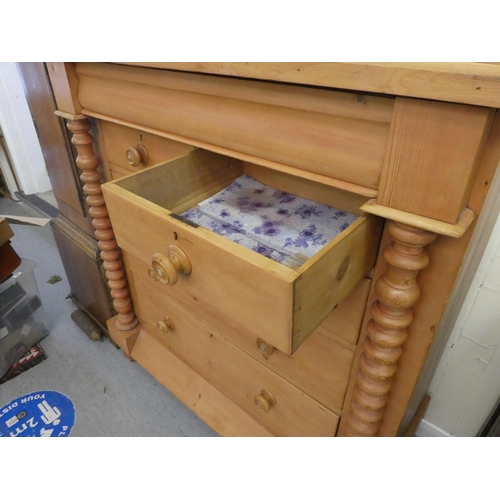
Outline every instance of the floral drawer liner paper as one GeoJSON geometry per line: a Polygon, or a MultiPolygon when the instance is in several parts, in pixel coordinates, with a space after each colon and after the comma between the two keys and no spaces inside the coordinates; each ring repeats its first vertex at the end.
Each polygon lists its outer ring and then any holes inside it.
{"type": "Polygon", "coordinates": [[[199,208],[195,207],[181,215],[185,218],[230,240],[284,265],[293,268],[298,268],[303,262],[296,261],[294,258],[282,252],[273,249],[255,240],[231,226],[231,224],[215,220],[210,217],[203,214],[199,208]]]}
{"type": "Polygon", "coordinates": [[[296,267],[314,255],[329,242],[356,220],[359,216],[269,187],[245,175],[234,181],[230,186],[199,204],[198,208],[189,210],[182,216],[202,226],[275,260],[291,267],[296,267]]]}

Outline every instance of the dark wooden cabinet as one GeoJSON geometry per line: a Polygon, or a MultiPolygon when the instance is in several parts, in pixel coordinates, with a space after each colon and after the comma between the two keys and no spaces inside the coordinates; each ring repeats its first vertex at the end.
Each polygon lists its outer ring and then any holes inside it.
{"type": "Polygon", "coordinates": [[[52,229],[71,289],[71,297],[78,307],[84,310],[104,328],[107,320],[115,313],[112,307],[108,289],[105,283],[100,254],[92,225],[92,220],[89,216],[80,179],[80,172],[75,162],[76,150],[70,141],[64,120],[55,114],[56,107],[52,88],[45,64],[41,62],[17,64],[23,84],[27,101],[37,133],[59,211],[58,216],[52,219],[52,229]]]}

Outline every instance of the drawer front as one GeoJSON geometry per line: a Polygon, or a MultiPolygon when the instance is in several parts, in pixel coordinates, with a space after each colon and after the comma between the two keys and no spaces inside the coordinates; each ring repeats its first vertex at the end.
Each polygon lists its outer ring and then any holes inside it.
{"type": "Polygon", "coordinates": [[[235,437],[259,437],[272,436],[272,433],[251,418],[248,414],[182,361],[152,335],[148,331],[143,329],[139,334],[132,352],[132,358],[144,368],[214,430],[222,436],[235,437]]]}
{"type": "MultiPolygon", "coordinates": [[[[259,332],[230,323],[213,311],[208,311],[201,317],[197,315],[203,323],[259,362],[309,394],[329,408],[339,411],[342,407],[354,357],[354,349],[334,341],[335,336],[327,337],[316,332],[311,335],[294,354],[288,355],[272,346],[259,337],[259,332]]],[[[132,256],[127,254],[127,269],[134,275],[130,281],[134,290],[134,283],[147,276],[148,266],[132,256]]],[[[150,281],[149,285],[156,295],[166,304],[171,302],[182,307],[186,307],[186,303],[173,293],[166,293],[165,289],[156,282],[150,281]]],[[[350,318],[344,316],[342,302],[336,310],[339,322],[343,325],[349,324],[350,318]]],[[[141,311],[136,310],[141,320],[141,311]]],[[[197,313],[192,309],[188,309],[193,314],[197,313]]]]}
{"type": "Polygon", "coordinates": [[[139,278],[135,283],[139,304],[139,312],[144,327],[189,366],[248,413],[254,419],[274,434],[280,436],[334,436],[337,428],[339,416],[325,407],[297,388],[259,363],[175,305],[159,296],[151,286],[139,278]],[[266,390],[274,397],[276,402],[267,408],[266,390]]]}
{"type": "Polygon", "coordinates": [[[157,287],[183,303],[187,310],[195,310],[199,318],[216,311],[222,321],[226,316],[234,323],[251,325],[261,321],[264,336],[284,350],[290,349],[290,333],[292,329],[293,295],[293,280],[297,274],[285,269],[281,276],[267,272],[266,268],[257,262],[258,258],[268,260],[257,254],[253,260],[246,260],[219,241],[219,237],[202,228],[197,230],[164,214],[140,205],[128,204],[124,206],[119,199],[107,193],[107,204],[118,243],[124,250],[152,268],[152,257],[159,253],[166,255],[172,245],[184,252],[189,260],[192,270],[189,276],[178,272],[178,281],[172,286],[156,281],[157,287]]]}
{"type": "Polygon", "coordinates": [[[178,298],[186,310],[194,310],[199,317],[214,313],[248,329],[255,329],[262,338],[287,354],[293,353],[319,325],[340,301],[344,299],[373,268],[381,231],[381,220],[364,214],[297,270],[285,267],[206,229],[181,220],[165,206],[165,200],[173,199],[172,204],[188,208],[190,203],[201,201],[207,190],[214,194],[220,190],[220,183],[228,185],[241,174],[230,177],[231,168],[239,169],[226,157],[202,151],[196,151],[180,159],[143,171],[133,176],[103,185],[103,191],[119,246],[153,268],[161,267],[159,278],[164,288],[178,298]],[[165,268],[172,268],[169,259],[182,270],[167,285],[162,278],[170,273],[165,268]],[[181,262],[188,262],[186,270],[181,262]]]}
{"type": "Polygon", "coordinates": [[[114,179],[117,171],[123,175],[123,168],[128,173],[182,156],[193,150],[193,146],[174,141],[139,130],[109,122],[101,121],[101,128],[105,149],[105,155],[107,160],[116,166],[114,179]]]}

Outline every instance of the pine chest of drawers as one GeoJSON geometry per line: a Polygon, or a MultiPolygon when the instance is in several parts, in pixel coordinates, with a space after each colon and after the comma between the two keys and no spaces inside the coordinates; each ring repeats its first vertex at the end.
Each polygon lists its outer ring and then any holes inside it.
{"type": "MultiPolygon", "coordinates": [[[[415,87],[394,91],[358,75],[359,65],[324,64],[297,77],[290,65],[257,64],[269,81],[252,80],[255,65],[230,67],[241,72],[228,79],[226,65],[129,65],[92,63],[48,64],[61,116],[67,118],[79,156],[78,161],[117,316],[108,322],[109,333],[115,342],[222,435],[330,436],[341,435],[395,435],[404,431],[419,393],[415,391],[428,351],[437,331],[500,157],[500,124],[492,97],[459,97],[437,84],[435,93],[415,87]],[[278,190],[354,213],[358,218],[311,258],[294,267],[285,266],[187,220],[182,214],[226,187],[244,174],[278,190]],[[89,133],[91,118],[96,126],[96,144],[89,133]]],[[[410,80],[416,69],[404,74],[410,80]]]]}

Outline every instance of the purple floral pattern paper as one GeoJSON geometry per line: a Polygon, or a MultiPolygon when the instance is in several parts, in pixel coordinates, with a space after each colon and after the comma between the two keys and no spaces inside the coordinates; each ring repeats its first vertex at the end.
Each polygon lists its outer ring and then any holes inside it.
{"type": "Polygon", "coordinates": [[[199,208],[195,207],[182,214],[183,217],[232,241],[286,266],[295,269],[299,267],[304,262],[295,260],[293,257],[264,245],[249,237],[245,233],[234,227],[230,224],[225,222],[223,223],[215,220],[210,217],[203,214],[199,208]]]}
{"type": "Polygon", "coordinates": [[[296,267],[305,262],[357,219],[356,215],[323,204],[317,203],[267,186],[245,175],[236,180],[228,187],[217,194],[200,203],[198,208],[188,210],[183,216],[196,223],[283,264],[296,267]]]}
{"type": "Polygon", "coordinates": [[[317,203],[267,186],[245,175],[236,180],[226,189],[199,204],[200,211],[216,220],[228,223],[238,228],[261,243],[288,254],[302,254],[309,259],[325,245],[357,219],[356,215],[322,204],[317,203]]]}

